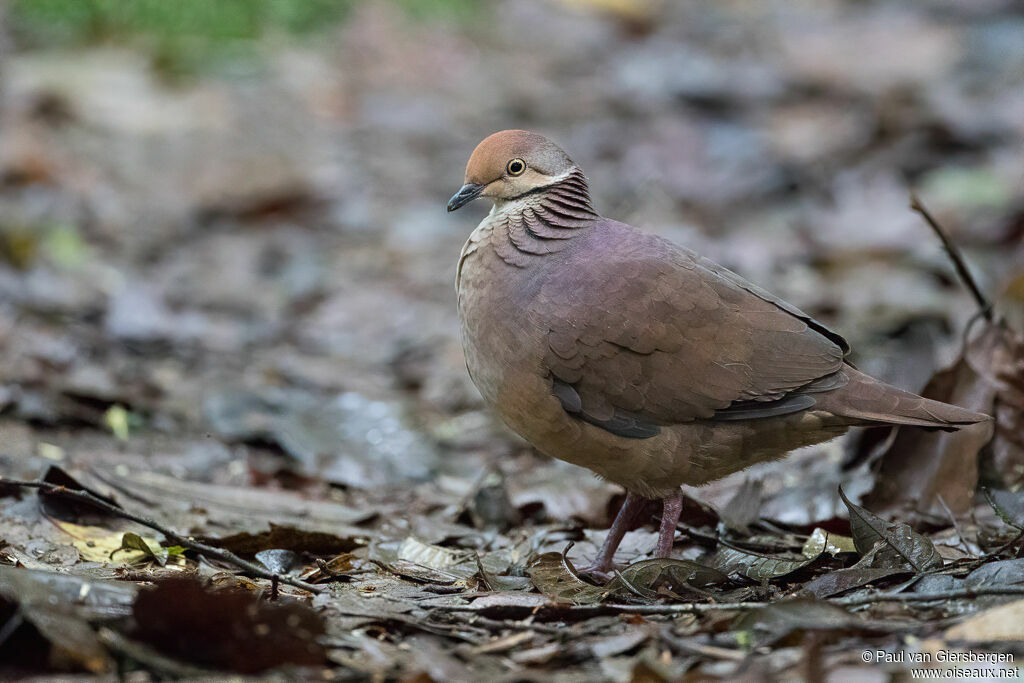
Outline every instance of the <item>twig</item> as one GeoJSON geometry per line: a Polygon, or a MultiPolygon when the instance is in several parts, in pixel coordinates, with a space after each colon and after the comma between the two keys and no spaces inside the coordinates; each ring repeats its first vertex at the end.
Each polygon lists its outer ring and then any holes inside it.
{"type": "Polygon", "coordinates": [[[18,480],[0,477],[0,483],[17,487],[38,489],[55,496],[88,504],[112,515],[132,521],[161,533],[172,543],[191,549],[207,557],[211,557],[236,566],[258,577],[290,585],[316,594],[325,593],[324,589],[297,579],[271,572],[256,564],[243,559],[230,551],[204,544],[182,535],[155,521],[127,511],[103,500],[87,491],[77,490],[46,482],[18,480]]]}
{"type": "Polygon", "coordinates": [[[552,635],[565,636],[567,629],[563,626],[551,626],[527,620],[508,620],[492,619],[479,615],[474,615],[469,617],[464,617],[467,623],[474,625],[480,625],[492,631],[497,630],[531,630],[552,635]]]}
{"type": "Polygon", "coordinates": [[[490,582],[482,563],[482,561],[478,552],[474,550],[474,555],[478,571],[481,578],[481,581],[486,590],[490,591],[494,590],[490,582]]]}
{"type": "MultiPolygon", "coordinates": [[[[658,615],[668,615],[686,613],[699,613],[761,609],[780,604],[785,601],[768,602],[700,603],[680,603],[641,605],[614,603],[598,603],[591,605],[578,605],[554,604],[550,606],[563,612],[578,613],[591,613],[613,612],[658,615]]],[[[972,589],[960,589],[931,593],[877,593],[863,597],[830,599],[823,601],[837,606],[854,607],[883,602],[930,602],[960,599],[971,599],[983,596],[1008,595],[1024,595],[1024,586],[985,586],[972,589]]],[[[477,612],[494,608],[494,605],[478,607],[471,605],[448,605],[443,608],[453,612],[477,612]]]]}
{"type": "Polygon", "coordinates": [[[942,495],[938,493],[937,498],[949,518],[952,523],[953,527],[957,534],[959,540],[959,544],[967,554],[976,559],[976,557],[967,545],[966,541],[960,528],[958,521],[952,511],[944,500],[942,495]]]}
{"type": "Polygon", "coordinates": [[[861,597],[838,598],[828,601],[833,604],[844,606],[859,606],[871,604],[878,602],[926,602],[946,600],[969,599],[984,596],[1007,595],[1024,595],[1024,586],[1018,585],[1008,586],[984,586],[976,588],[957,589],[932,593],[882,593],[861,597]]]}
{"type": "Polygon", "coordinates": [[[922,203],[915,193],[911,192],[910,200],[910,208],[921,215],[939,238],[951,259],[959,277],[975,299],[984,317],[989,322],[993,322],[992,304],[983,293],[968,269],[965,261],[958,247],[951,241],[942,227],[922,203]]]}

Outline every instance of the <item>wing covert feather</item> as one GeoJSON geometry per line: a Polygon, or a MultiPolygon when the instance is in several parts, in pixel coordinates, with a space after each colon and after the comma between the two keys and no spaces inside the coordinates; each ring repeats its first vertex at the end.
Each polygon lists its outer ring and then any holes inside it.
{"type": "Polygon", "coordinates": [[[615,256],[574,269],[544,284],[539,293],[540,309],[559,313],[546,317],[549,329],[546,365],[555,380],[570,385],[579,398],[580,408],[596,424],[623,414],[655,424],[671,424],[712,417],[735,402],[778,401],[791,392],[839,370],[847,347],[842,338],[805,314],[719,266],[656,237],[617,251],[615,256]]]}

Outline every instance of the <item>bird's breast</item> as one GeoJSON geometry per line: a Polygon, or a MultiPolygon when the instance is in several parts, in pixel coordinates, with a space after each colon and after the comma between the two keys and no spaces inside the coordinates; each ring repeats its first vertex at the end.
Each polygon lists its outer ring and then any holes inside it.
{"type": "Polygon", "coordinates": [[[482,223],[470,237],[463,248],[458,267],[456,283],[462,342],[468,370],[474,382],[487,402],[500,410],[499,399],[508,386],[517,382],[519,376],[540,375],[543,355],[543,335],[530,307],[534,279],[528,270],[508,264],[496,252],[491,241],[492,230],[482,223]]]}

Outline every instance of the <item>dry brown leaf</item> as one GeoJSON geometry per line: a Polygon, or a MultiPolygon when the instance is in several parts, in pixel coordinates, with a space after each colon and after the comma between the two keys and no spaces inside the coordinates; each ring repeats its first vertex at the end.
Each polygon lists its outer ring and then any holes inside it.
{"type": "Polygon", "coordinates": [[[950,640],[957,640],[973,642],[979,642],[1001,640],[1024,640],[1024,600],[1020,600],[987,610],[947,630],[944,636],[950,640]]]}
{"type": "MultiPolygon", "coordinates": [[[[866,505],[880,512],[909,508],[926,515],[948,517],[945,506],[957,516],[970,510],[979,477],[979,452],[993,437],[992,423],[983,423],[953,432],[927,431],[916,428],[899,428],[895,438],[881,457],[874,488],[865,500],[866,505]]],[[[996,379],[1006,372],[1007,352],[1014,336],[1006,326],[991,324],[969,342],[960,358],[950,367],[937,373],[921,392],[923,396],[992,415],[999,396],[1008,392],[1009,385],[996,379]]],[[[997,468],[1006,475],[1010,475],[1016,462],[1024,466],[1024,452],[1005,446],[1000,449],[1000,463],[997,468]]],[[[1011,443],[1005,438],[1001,438],[1004,444],[1011,443]]]]}

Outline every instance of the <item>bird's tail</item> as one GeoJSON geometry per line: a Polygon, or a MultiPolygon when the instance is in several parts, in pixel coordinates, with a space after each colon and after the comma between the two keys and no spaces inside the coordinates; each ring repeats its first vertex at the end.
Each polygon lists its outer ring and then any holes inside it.
{"type": "Polygon", "coordinates": [[[849,366],[843,366],[843,373],[849,377],[849,383],[837,390],[815,395],[819,408],[841,417],[853,420],[855,424],[881,424],[904,425],[953,431],[969,425],[992,420],[989,416],[956,406],[925,398],[900,389],[869,376],[849,366]]]}

